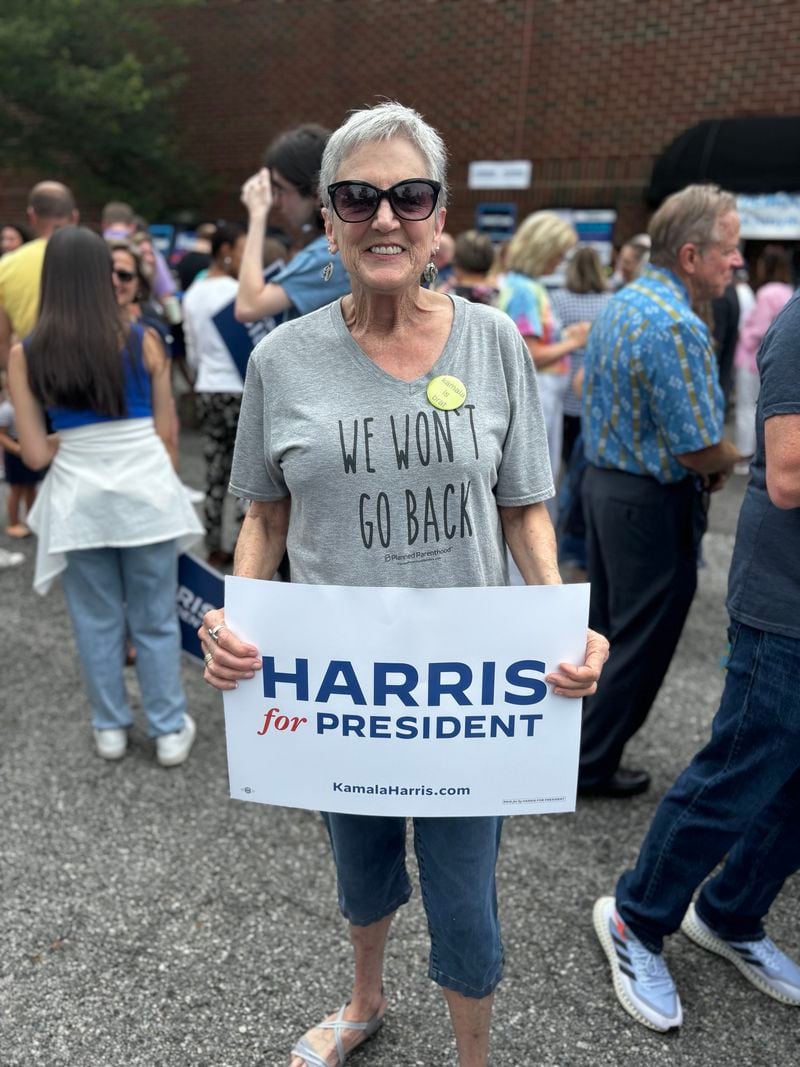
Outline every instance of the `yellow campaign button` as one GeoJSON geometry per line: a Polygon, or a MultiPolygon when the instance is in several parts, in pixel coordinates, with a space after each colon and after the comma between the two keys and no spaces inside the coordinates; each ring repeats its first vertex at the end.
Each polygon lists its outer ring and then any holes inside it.
{"type": "Polygon", "coordinates": [[[427,397],[430,403],[439,410],[455,410],[464,404],[467,394],[464,384],[456,377],[449,375],[441,375],[432,379],[427,386],[427,397]]]}

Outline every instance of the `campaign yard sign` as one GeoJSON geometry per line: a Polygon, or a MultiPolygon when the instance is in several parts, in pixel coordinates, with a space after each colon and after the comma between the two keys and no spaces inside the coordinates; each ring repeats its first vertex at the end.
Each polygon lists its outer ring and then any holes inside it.
{"type": "Polygon", "coordinates": [[[572,811],[575,807],[582,702],[554,695],[543,678],[561,662],[583,663],[590,591],[588,585],[429,589],[373,588],[299,585],[225,577],[225,617],[232,631],[258,648],[263,669],[224,696],[231,797],[268,804],[367,815],[424,816],[480,816],[572,811]]]}
{"type": "Polygon", "coordinates": [[[189,657],[203,664],[204,651],[197,635],[197,630],[202,624],[205,613],[210,610],[222,607],[224,600],[224,584],[222,574],[207,564],[194,554],[187,552],[178,556],[178,584],[176,598],[176,603],[181,635],[182,650],[189,657]]]}
{"type": "MultiPolygon", "coordinates": [[[[213,316],[212,320],[220,337],[234,362],[244,382],[247,366],[252,351],[265,336],[274,329],[278,321],[276,317],[270,316],[255,322],[241,323],[235,318],[235,299],[224,306],[213,316]]],[[[264,281],[268,282],[279,273],[284,265],[282,261],[276,261],[263,272],[264,281]]]]}

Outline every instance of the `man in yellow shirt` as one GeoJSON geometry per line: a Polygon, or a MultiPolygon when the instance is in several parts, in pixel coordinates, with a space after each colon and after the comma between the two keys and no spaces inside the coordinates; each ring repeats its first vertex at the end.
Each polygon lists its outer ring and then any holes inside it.
{"type": "Polygon", "coordinates": [[[22,340],[35,326],[38,311],[40,280],[46,243],[53,232],[66,225],[77,223],[79,218],[72,193],[65,185],[54,181],[43,181],[34,186],[29,193],[27,214],[37,238],[0,259],[0,368],[6,368],[13,335],[22,340]]]}

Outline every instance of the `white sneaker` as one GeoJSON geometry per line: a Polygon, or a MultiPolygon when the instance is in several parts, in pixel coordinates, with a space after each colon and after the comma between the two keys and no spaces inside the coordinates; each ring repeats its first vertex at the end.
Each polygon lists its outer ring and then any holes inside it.
{"type": "Polygon", "coordinates": [[[128,734],[127,729],[115,728],[107,729],[93,729],[96,749],[99,756],[107,760],[119,760],[125,755],[128,742],[128,734]]]}
{"type": "Polygon", "coordinates": [[[183,726],[181,730],[156,737],[156,749],[158,762],[165,767],[181,765],[186,760],[190,752],[196,736],[196,726],[189,714],[185,713],[183,726]]]}
{"type": "Polygon", "coordinates": [[[25,559],[25,554],[18,552],[12,552],[5,549],[0,549],[0,568],[9,568],[23,563],[25,559]]]}
{"type": "Polygon", "coordinates": [[[601,897],[595,904],[593,911],[593,926],[610,964],[614,990],[623,1008],[640,1023],[653,1030],[664,1032],[681,1026],[683,1017],[681,1003],[673,980],[662,956],[649,950],[639,941],[617,913],[614,897],[601,897]]]}
{"type": "Polygon", "coordinates": [[[681,930],[688,938],[707,950],[728,960],[758,989],[784,1004],[800,1006],[800,965],[780,950],[768,936],[756,941],[734,941],[721,938],[697,914],[694,904],[690,904],[681,925],[681,930]]]}

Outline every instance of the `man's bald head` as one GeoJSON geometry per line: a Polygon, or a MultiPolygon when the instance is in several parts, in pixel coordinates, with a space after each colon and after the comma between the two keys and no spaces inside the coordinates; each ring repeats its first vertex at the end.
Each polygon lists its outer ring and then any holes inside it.
{"type": "Polygon", "coordinates": [[[43,181],[38,183],[30,190],[28,198],[28,215],[40,236],[44,236],[60,225],[76,222],[78,217],[74,198],[70,189],[65,185],[56,181],[43,181]]]}

